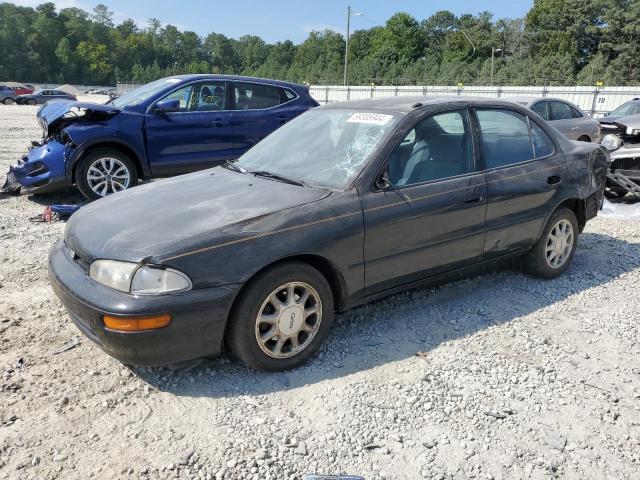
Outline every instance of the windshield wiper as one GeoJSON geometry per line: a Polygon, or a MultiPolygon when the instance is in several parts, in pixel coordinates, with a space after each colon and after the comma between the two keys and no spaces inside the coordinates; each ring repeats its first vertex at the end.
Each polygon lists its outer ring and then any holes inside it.
{"type": "Polygon", "coordinates": [[[256,176],[268,178],[290,184],[300,186],[306,186],[306,184],[300,181],[291,179],[275,173],[262,170],[258,170],[260,171],[255,171],[249,172],[256,176]]]}
{"type": "Polygon", "coordinates": [[[240,173],[247,173],[247,170],[235,164],[236,160],[227,160],[222,166],[240,173]]]}

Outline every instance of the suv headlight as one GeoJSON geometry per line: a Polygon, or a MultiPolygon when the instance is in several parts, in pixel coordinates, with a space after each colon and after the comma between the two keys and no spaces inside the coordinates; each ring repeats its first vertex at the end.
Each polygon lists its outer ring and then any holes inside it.
{"type": "Polygon", "coordinates": [[[150,265],[140,266],[135,263],[110,260],[96,260],[90,265],[89,276],[96,281],[111,288],[128,293],[143,295],[154,295],[180,292],[192,289],[192,283],[186,275],[174,269],[150,265]]]}
{"type": "Polygon", "coordinates": [[[606,150],[611,151],[617,150],[622,145],[622,141],[617,135],[613,134],[608,134],[602,139],[601,144],[606,150]]]}

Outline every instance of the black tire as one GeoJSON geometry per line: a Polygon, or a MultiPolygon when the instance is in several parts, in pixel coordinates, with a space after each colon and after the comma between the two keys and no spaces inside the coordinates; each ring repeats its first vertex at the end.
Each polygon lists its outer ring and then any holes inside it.
{"type": "Polygon", "coordinates": [[[37,104],[36,100],[30,99],[26,101],[26,104],[29,105],[33,106],[37,104]]]}
{"type": "MultiPolygon", "coordinates": [[[[233,354],[247,366],[260,371],[268,372],[288,370],[302,364],[314,355],[327,336],[334,318],[334,305],[332,292],[328,282],[320,272],[306,263],[298,262],[288,262],[276,266],[260,274],[249,282],[240,294],[230,316],[226,336],[227,342],[233,354]],[[306,284],[314,289],[319,297],[321,314],[315,321],[319,322],[316,332],[304,349],[296,354],[287,358],[275,358],[264,352],[257,339],[257,319],[264,302],[267,302],[272,293],[281,286],[293,282],[306,284]]],[[[304,343],[304,332],[300,331],[295,335],[298,340],[302,337],[304,343]]],[[[274,328],[281,325],[281,321],[275,321],[274,328]]]]}
{"type": "Polygon", "coordinates": [[[591,140],[589,136],[583,135],[577,139],[577,141],[586,142],[591,142],[591,140]]]}
{"type": "Polygon", "coordinates": [[[571,263],[575,255],[579,230],[577,219],[575,213],[571,210],[562,206],[552,214],[545,227],[540,237],[534,246],[525,257],[525,269],[531,274],[535,276],[548,279],[557,277],[562,274],[571,263]],[[562,220],[568,221],[571,225],[573,234],[571,244],[571,249],[566,259],[562,264],[556,267],[551,266],[547,258],[547,247],[551,230],[562,220]]]}
{"type": "Polygon", "coordinates": [[[121,163],[127,170],[129,177],[129,181],[125,189],[131,188],[136,185],[138,180],[136,167],[134,163],[127,155],[120,151],[112,148],[105,147],[92,150],[83,156],[76,167],[75,173],[75,178],[77,186],[83,196],[90,200],[95,200],[115,192],[113,192],[110,187],[105,195],[100,195],[92,189],[87,177],[89,169],[94,162],[103,158],[110,158],[115,159],[121,163]]]}

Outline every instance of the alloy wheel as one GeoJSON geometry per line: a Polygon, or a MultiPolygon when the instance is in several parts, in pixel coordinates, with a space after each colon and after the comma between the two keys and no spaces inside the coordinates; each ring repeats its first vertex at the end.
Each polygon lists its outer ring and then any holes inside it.
{"type": "Polygon", "coordinates": [[[574,233],[572,224],[567,219],[561,219],[553,226],[548,235],[545,250],[545,257],[548,265],[552,268],[556,269],[562,267],[570,257],[573,248],[574,238],[574,233]]]}
{"type": "Polygon", "coordinates": [[[131,181],[131,174],[125,164],[116,158],[108,157],[97,158],[89,167],[86,176],[87,183],[93,192],[97,195],[101,197],[127,189],[131,181]]]}
{"type": "Polygon", "coordinates": [[[301,282],[291,282],[278,287],[264,300],[257,314],[255,325],[255,336],[261,350],[267,355],[273,358],[288,358],[296,355],[309,346],[318,332],[322,318],[322,303],[316,290],[308,284],[301,282]]]}

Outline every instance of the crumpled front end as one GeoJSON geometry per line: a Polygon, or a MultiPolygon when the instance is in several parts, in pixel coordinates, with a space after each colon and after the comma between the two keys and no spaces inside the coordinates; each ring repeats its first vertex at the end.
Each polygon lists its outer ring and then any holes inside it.
{"type": "Polygon", "coordinates": [[[72,150],[71,145],[62,143],[58,138],[48,138],[43,143],[34,145],[27,153],[20,158],[16,164],[10,166],[5,184],[2,188],[2,192],[13,194],[22,193],[29,194],[44,193],[66,188],[66,176],[65,169],[67,160],[72,150]]]}
{"type": "Polygon", "coordinates": [[[619,138],[618,145],[614,150],[610,151],[610,161],[607,177],[607,191],[610,196],[623,196],[630,192],[640,197],[640,122],[637,115],[620,119],[613,123],[608,124],[608,128],[605,130],[619,138]]]}

